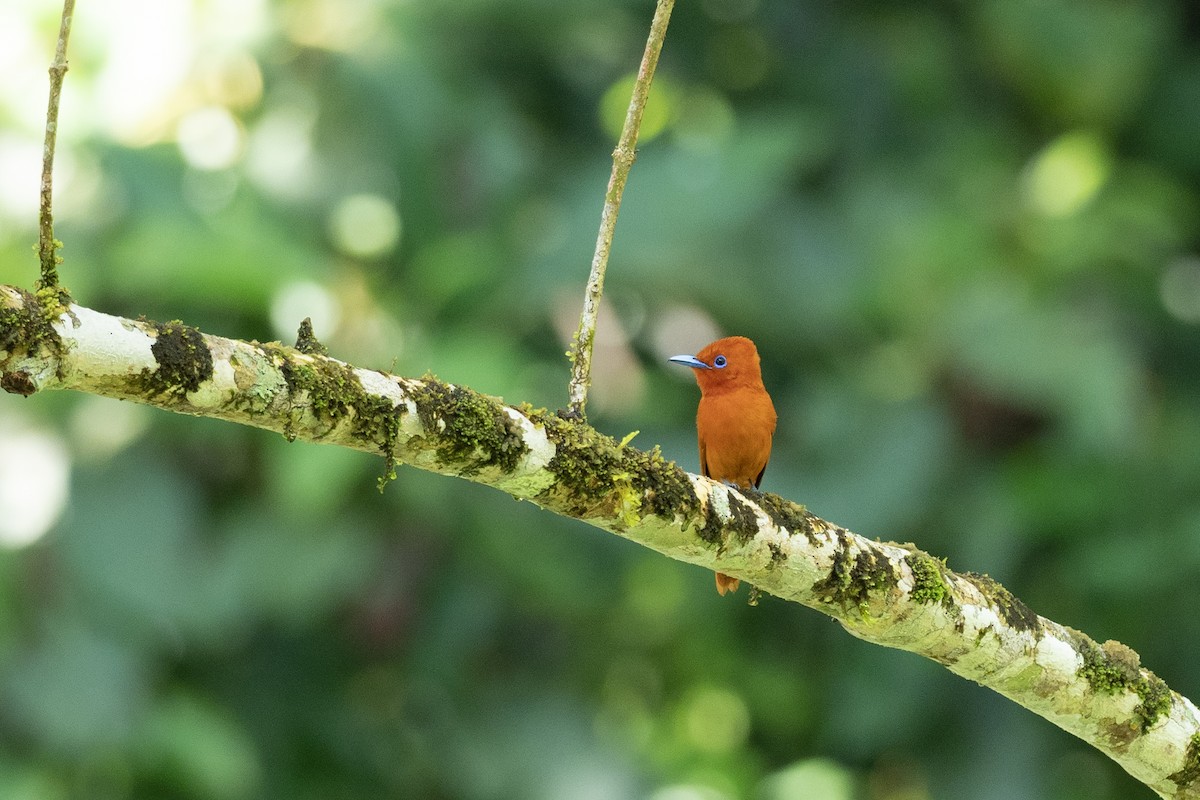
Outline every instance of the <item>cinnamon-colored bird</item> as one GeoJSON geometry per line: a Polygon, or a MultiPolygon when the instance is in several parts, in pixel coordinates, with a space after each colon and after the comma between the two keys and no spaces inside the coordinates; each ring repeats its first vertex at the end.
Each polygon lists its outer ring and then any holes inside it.
{"type": "MultiPolygon", "coordinates": [[[[697,416],[700,467],[703,475],[732,484],[743,489],[758,488],[769,459],[777,417],[771,399],[762,382],[759,355],[753,342],[745,337],[735,336],[720,339],[706,346],[694,356],[684,355],[670,357],[670,361],[693,368],[701,393],[697,416]]],[[[737,590],[740,580],[719,572],[715,574],[717,590],[721,595],[737,590]]]]}

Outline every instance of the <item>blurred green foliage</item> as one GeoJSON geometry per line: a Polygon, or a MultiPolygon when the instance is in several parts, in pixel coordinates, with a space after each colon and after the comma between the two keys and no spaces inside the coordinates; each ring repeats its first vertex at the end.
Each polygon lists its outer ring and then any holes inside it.
{"type": "MultiPolygon", "coordinates": [[[[610,270],[590,421],[694,468],[694,385],[662,357],[703,345],[714,330],[756,339],[781,421],[765,486],[867,536],[915,542],[959,568],[991,573],[1046,617],[1131,646],[1177,691],[1200,700],[1200,399],[1200,11],[1188,0],[920,0],[914,1],[702,0],[676,8],[654,92],[656,106],[626,193],[610,270]]],[[[83,397],[1,397],[0,418],[60,433],[72,456],[70,501],[42,541],[0,553],[0,798],[501,798],[871,800],[1150,797],[1111,762],[1028,712],[917,657],[861,644],[818,613],[767,598],[757,608],[716,596],[708,574],[479,487],[406,469],[379,495],[379,459],[83,397]]],[[[316,332],[338,358],[412,375],[426,371],[514,401],[565,405],[565,345],[578,313],[625,87],[640,55],[653,4],[626,0],[448,2],[273,0],[249,40],[203,39],[160,126],[123,139],[98,127],[69,146],[80,178],[57,231],[66,244],[63,277],[81,303],[112,313],[181,319],[219,335],[288,340],[312,302],[329,307],[316,332]]],[[[81,20],[110,12],[81,3],[68,84],[100,96],[106,45],[81,20]]],[[[0,232],[0,282],[33,284],[33,219],[0,232]]],[[[50,42],[56,4],[42,0],[38,30],[50,42]]]]}

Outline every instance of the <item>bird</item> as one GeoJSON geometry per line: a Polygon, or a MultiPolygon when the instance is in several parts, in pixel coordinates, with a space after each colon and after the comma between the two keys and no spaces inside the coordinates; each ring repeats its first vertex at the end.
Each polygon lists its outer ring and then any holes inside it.
{"type": "MultiPolygon", "coordinates": [[[[743,336],[730,336],[713,341],[694,355],[673,356],[668,361],[693,368],[701,393],[696,419],[701,473],[705,476],[747,490],[758,489],[770,457],[777,417],[772,401],[762,381],[759,355],[753,341],[743,336]]],[[[716,584],[719,595],[737,591],[740,580],[717,571],[716,584]]]]}

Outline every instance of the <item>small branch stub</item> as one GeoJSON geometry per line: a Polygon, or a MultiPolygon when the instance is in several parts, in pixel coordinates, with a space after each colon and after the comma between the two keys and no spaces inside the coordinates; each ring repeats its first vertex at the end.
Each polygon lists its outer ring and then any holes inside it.
{"type": "Polygon", "coordinates": [[[636,153],[637,141],[643,114],[675,0],[658,0],[649,35],[618,144],[613,154],[613,167],[608,185],[579,326],[568,354],[572,364],[572,374],[568,389],[569,398],[568,417],[576,419],[584,419],[596,326],[607,264],[622,196],[636,153]]]}

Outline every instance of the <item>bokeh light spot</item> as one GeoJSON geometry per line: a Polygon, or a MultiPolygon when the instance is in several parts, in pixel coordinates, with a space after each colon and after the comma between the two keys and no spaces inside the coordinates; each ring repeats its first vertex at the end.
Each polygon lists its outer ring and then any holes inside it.
{"type": "Polygon", "coordinates": [[[206,170],[216,170],[228,168],[236,162],[242,150],[243,132],[238,122],[226,108],[219,106],[207,106],[188,113],[180,120],[177,130],[177,139],[181,153],[188,164],[197,169],[206,170]]]}
{"type": "Polygon", "coordinates": [[[1033,209],[1047,217],[1066,217],[1079,211],[1091,201],[1108,180],[1111,170],[1111,157],[1104,143],[1095,135],[1089,132],[1074,132],[1060,137],[1046,147],[1035,157],[1026,170],[1023,188],[1027,202],[1033,209]]]}
{"type": "Polygon", "coordinates": [[[729,754],[744,744],[750,731],[750,715],[745,703],[738,695],[726,689],[710,686],[703,686],[695,690],[685,707],[683,714],[683,721],[687,738],[696,749],[715,754],[729,754]]]}
{"type": "Polygon", "coordinates": [[[764,780],[758,795],[763,800],[810,800],[815,797],[824,800],[853,800],[858,796],[853,775],[848,769],[830,760],[817,758],[799,762],[776,773],[764,780]]]}
{"type": "MultiPolygon", "coordinates": [[[[675,104],[674,93],[669,83],[660,77],[653,82],[644,110],[639,135],[639,142],[644,143],[654,138],[665,130],[672,118],[675,104]]],[[[600,119],[603,130],[614,139],[618,139],[623,128],[636,78],[636,74],[629,74],[616,81],[603,94],[600,105],[600,119]]]]}
{"type": "Polygon", "coordinates": [[[279,196],[291,199],[302,198],[315,184],[314,158],[311,135],[316,116],[315,103],[308,96],[302,96],[299,101],[267,111],[254,127],[250,136],[247,161],[247,173],[258,186],[279,196]]]}
{"type": "Polygon", "coordinates": [[[370,38],[386,28],[379,18],[380,13],[378,4],[364,0],[297,0],[284,6],[281,10],[283,27],[289,39],[299,45],[330,50],[351,51],[363,48],[370,38]]]}
{"type": "Polygon", "coordinates": [[[254,108],[261,100],[263,89],[263,77],[258,62],[248,53],[238,51],[230,53],[224,53],[206,60],[198,67],[199,77],[207,96],[214,102],[227,107],[242,109],[254,108]]]}
{"type": "Polygon", "coordinates": [[[187,204],[201,214],[210,215],[216,214],[226,209],[235,198],[240,183],[238,171],[232,170],[188,170],[184,175],[182,181],[182,193],[187,204]]]}
{"type": "Polygon", "coordinates": [[[15,135],[0,135],[0,175],[6,176],[0,183],[0,214],[12,220],[33,219],[38,207],[38,192],[40,184],[40,164],[43,144],[35,138],[15,135]]]}
{"type": "Polygon", "coordinates": [[[330,234],[337,249],[346,254],[361,258],[376,258],[391,252],[399,241],[402,229],[400,216],[394,204],[384,197],[374,194],[356,194],[344,198],[336,205],[329,222],[330,234]]]}
{"type": "Polygon", "coordinates": [[[38,540],[48,531],[61,514],[68,496],[70,461],[66,448],[58,436],[24,427],[10,421],[0,425],[0,546],[11,548],[24,547],[38,540]]]}
{"type": "MultiPolygon", "coordinates": [[[[114,0],[105,5],[105,14],[79,14],[71,42],[105,42],[103,65],[96,77],[95,90],[90,106],[93,114],[114,138],[126,145],[143,146],[159,141],[169,133],[174,111],[172,98],[187,80],[197,46],[194,34],[193,4],[188,0],[114,0]]],[[[64,102],[64,110],[83,107],[64,102]]]]}
{"type": "Polygon", "coordinates": [[[305,317],[311,320],[314,332],[320,341],[335,334],[340,324],[341,316],[337,299],[324,287],[312,281],[298,281],[282,286],[272,299],[270,312],[273,328],[280,341],[294,340],[300,323],[305,317]]]}
{"type": "MultiPolygon", "coordinates": [[[[667,370],[666,359],[679,354],[693,354],[705,345],[721,336],[720,330],[710,314],[701,308],[689,305],[673,305],[661,310],[650,318],[652,348],[659,363],[667,370]]],[[[672,370],[668,372],[681,380],[691,383],[694,379],[689,370],[672,370]]]]}
{"type": "Polygon", "coordinates": [[[1191,323],[1200,322],[1200,257],[1189,256],[1172,263],[1161,277],[1159,286],[1161,300],[1166,310],[1174,317],[1182,322],[1191,323]]]}
{"type": "Polygon", "coordinates": [[[85,395],[73,409],[69,422],[73,444],[80,457],[102,459],[113,456],[138,439],[149,426],[149,411],[146,407],[105,397],[85,395]]]}

